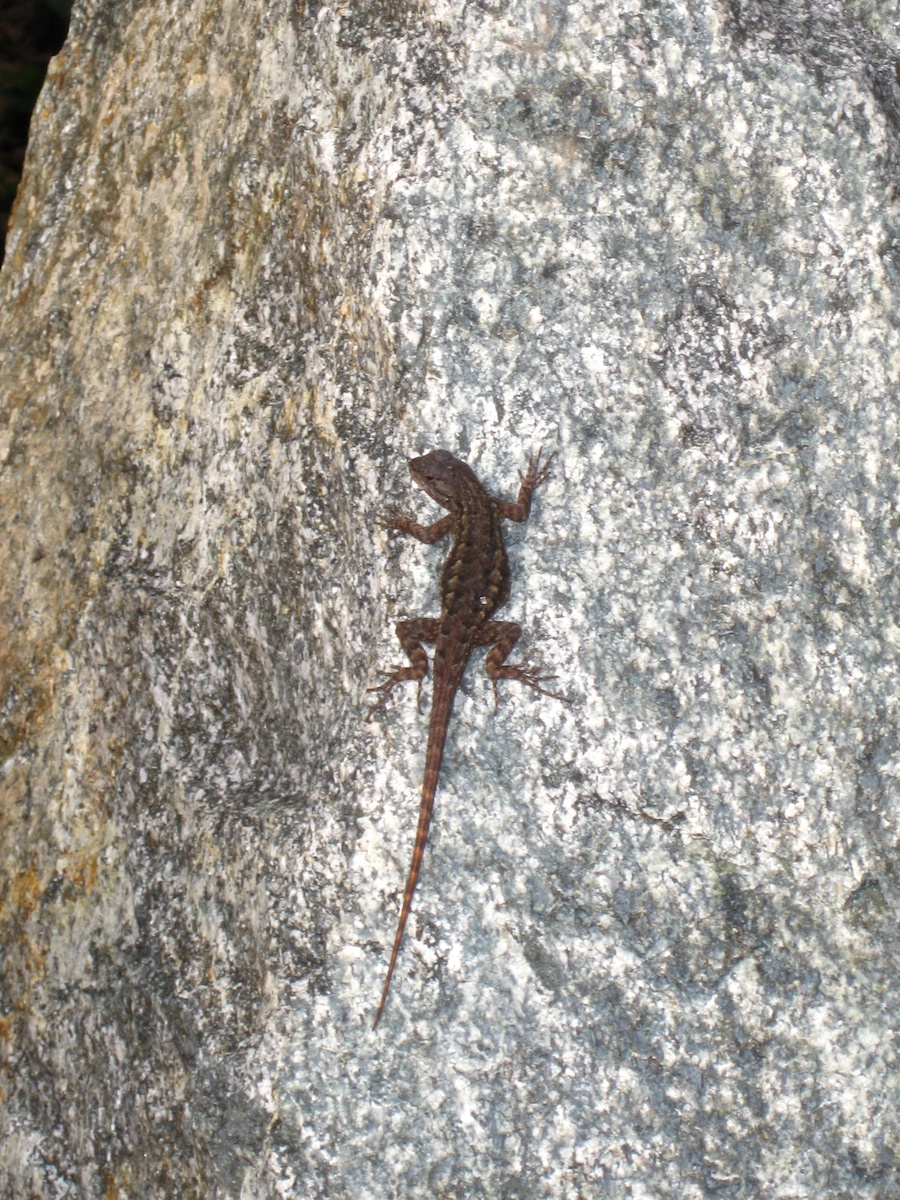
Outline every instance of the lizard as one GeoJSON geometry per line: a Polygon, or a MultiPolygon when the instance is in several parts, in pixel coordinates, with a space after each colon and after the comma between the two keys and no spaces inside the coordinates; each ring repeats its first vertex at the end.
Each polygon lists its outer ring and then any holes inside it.
{"type": "Polygon", "coordinates": [[[496,711],[499,703],[497,684],[499,680],[516,680],[545,695],[565,699],[541,686],[556,677],[539,674],[536,667],[504,663],[520,636],[521,628],[516,622],[492,620],[494,613],[507,601],[510,591],[510,571],[500,520],[524,522],[530,514],[533,492],[548,479],[553,455],[542,464],[542,451],[530,457],[515,503],[496,499],[484,488],[470,467],[445,450],[434,450],[407,463],[414,481],[448,513],[429,525],[421,525],[393,507],[379,517],[379,524],[392,538],[406,533],[428,546],[452,534],[455,540],[442,570],[440,582],[440,617],[402,620],[396,626],[397,636],[410,664],[380,672],[387,679],[368,690],[379,695],[368,711],[367,720],[382,707],[397,684],[413,680],[418,684],[417,703],[420,708],[422,684],[429,668],[424,644],[433,645],[433,691],[418,826],[389,966],[373,1028],[377,1028],[388,994],[419,874],[429,831],[440,769],[453,705],[468,660],[474,648],[489,647],[484,666],[492,684],[496,711]]]}

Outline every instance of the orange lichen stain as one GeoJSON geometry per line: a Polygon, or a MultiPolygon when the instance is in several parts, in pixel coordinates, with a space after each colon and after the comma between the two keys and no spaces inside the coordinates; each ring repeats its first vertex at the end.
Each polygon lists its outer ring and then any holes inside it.
{"type": "MultiPolygon", "coordinates": [[[[46,944],[40,944],[34,939],[24,933],[10,940],[8,948],[15,951],[23,995],[15,1001],[10,1018],[16,1025],[32,1011],[24,996],[46,975],[46,965],[49,948],[46,944]]],[[[14,1025],[11,1039],[16,1035],[14,1025]]]]}
{"type": "Polygon", "coordinates": [[[76,887],[87,891],[93,888],[96,879],[98,860],[98,855],[95,850],[78,855],[68,867],[67,873],[76,887]]]}
{"type": "MultiPolygon", "coordinates": [[[[39,874],[33,859],[31,865],[25,870],[12,877],[5,902],[0,902],[0,916],[25,924],[44,894],[45,885],[39,874]]],[[[83,893],[92,890],[96,883],[99,861],[98,849],[86,849],[57,863],[60,871],[70,884],[69,897],[74,899],[73,890],[83,893]]],[[[39,965],[36,957],[35,966],[39,965]]]]}
{"type": "Polygon", "coordinates": [[[0,625],[0,705],[9,715],[0,728],[0,757],[5,758],[12,756],[22,742],[40,728],[52,706],[55,697],[60,666],[54,660],[54,647],[47,642],[41,643],[14,634],[10,628],[0,625]]]}
{"type": "Polygon", "coordinates": [[[115,1175],[107,1175],[106,1180],[106,1200],[122,1200],[122,1196],[128,1196],[128,1188],[127,1179],[125,1182],[125,1189],[123,1193],[119,1182],[118,1171],[115,1175]]]}
{"type": "Polygon", "coordinates": [[[10,898],[20,920],[25,921],[32,913],[43,892],[43,886],[33,861],[28,869],[13,877],[10,887],[10,898]]]}
{"type": "Polygon", "coordinates": [[[114,1172],[105,1174],[104,1179],[105,1189],[104,1200],[121,1200],[128,1197],[131,1193],[132,1177],[133,1173],[129,1164],[124,1164],[115,1168],[114,1172]]]}
{"type": "Polygon", "coordinates": [[[280,436],[286,440],[291,440],[299,435],[301,431],[306,425],[306,417],[312,405],[312,393],[308,390],[301,396],[295,393],[288,396],[282,408],[280,436]]]}

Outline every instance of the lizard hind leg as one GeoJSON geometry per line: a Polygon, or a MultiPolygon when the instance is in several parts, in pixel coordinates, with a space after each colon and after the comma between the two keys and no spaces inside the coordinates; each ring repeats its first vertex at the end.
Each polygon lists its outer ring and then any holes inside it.
{"type": "Polygon", "coordinates": [[[479,631],[478,644],[491,646],[486,658],[486,671],[492,683],[496,711],[499,706],[498,680],[511,680],[523,683],[538,693],[566,702],[566,697],[540,686],[544,683],[552,681],[557,676],[540,674],[538,668],[522,664],[505,664],[505,660],[514,647],[521,633],[521,628],[516,622],[492,621],[482,626],[479,631]]]}
{"type": "Polygon", "coordinates": [[[366,716],[367,720],[384,705],[392,691],[398,684],[409,681],[416,681],[418,685],[417,706],[421,709],[420,701],[422,682],[428,672],[428,658],[422,644],[432,644],[436,641],[440,626],[439,620],[431,618],[416,618],[400,621],[396,627],[396,632],[402,647],[410,662],[409,666],[394,666],[380,674],[386,676],[385,681],[366,690],[371,693],[376,693],[379,697],[371,706],[366,716]]]}

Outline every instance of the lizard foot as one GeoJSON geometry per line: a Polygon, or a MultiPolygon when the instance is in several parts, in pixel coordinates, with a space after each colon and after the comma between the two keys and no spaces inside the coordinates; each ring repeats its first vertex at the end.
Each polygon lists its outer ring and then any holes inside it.
{"type": "Polygon", "coordinates": [[[502,668],[492,677],[492,682],[495,704],[495,711],[499,710],[499,695],[497,685],[499,680],[511,680],[522,683],[541,694],[568,703],[568,699],[563,695],[551,691],[541,686],[542,684],[556,679],[557,675],[541,675],[538,668],[524,665],[510,665],[502,668]]]}
{"type": "Polygon", "coordinates": [[[367,693],[378,693],[378,698],[369,708],[365,718],[368,722],[379,709],[383,707],[394,689],[398,684],[415,679],[418,685],[417,694],[417,707],[421,713],[421,701],[422,679],[415,674],[412,668],[395,666],[386,671],[382,671],[378,673],[386,677],[384,682],[367,688],[367,693]]]}
{"type": "Polygon", "coordinates": [[[525,476],[519,471],[520,482],[532,493],[549,478],[552,463],[556,455],[555,451],[541,466],[542,448],[534,455],[530,456],[525,476]]]}

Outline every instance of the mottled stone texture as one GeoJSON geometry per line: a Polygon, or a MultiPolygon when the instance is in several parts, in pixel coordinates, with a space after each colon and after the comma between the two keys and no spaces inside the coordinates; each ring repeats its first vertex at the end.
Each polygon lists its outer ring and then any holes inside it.
{"type": "Polygon", "coordinates": [[[304,6],[296,0],[84,0],[40,99],[0,288],[0,703],[2,906],[0,1195],[19,1198],[299,1198],[310,1200],[736,1197],[888,1200],[899,1195],[900,796],[900,332],[900,33],[894,0],[550,0],[546,3],[371,0],[304,6]],[[412,842],[427,720],[403,694],[366,726],[364,689],[397,654],[391,626],[402,614],[434,612],[440,550],[386,541],[373,519],[390,502],[430,519],[436,511],[404,471],[409,454],[440,445],[467,459],[495,493],[511,497],[530,449],[559,448],[555,477],[510,541],[523,654],[561,675],[570,706],[507,688],[497,715],[478,660],[460,695],[414,915],[382,1025],[371,1031],[412,842]]]}

